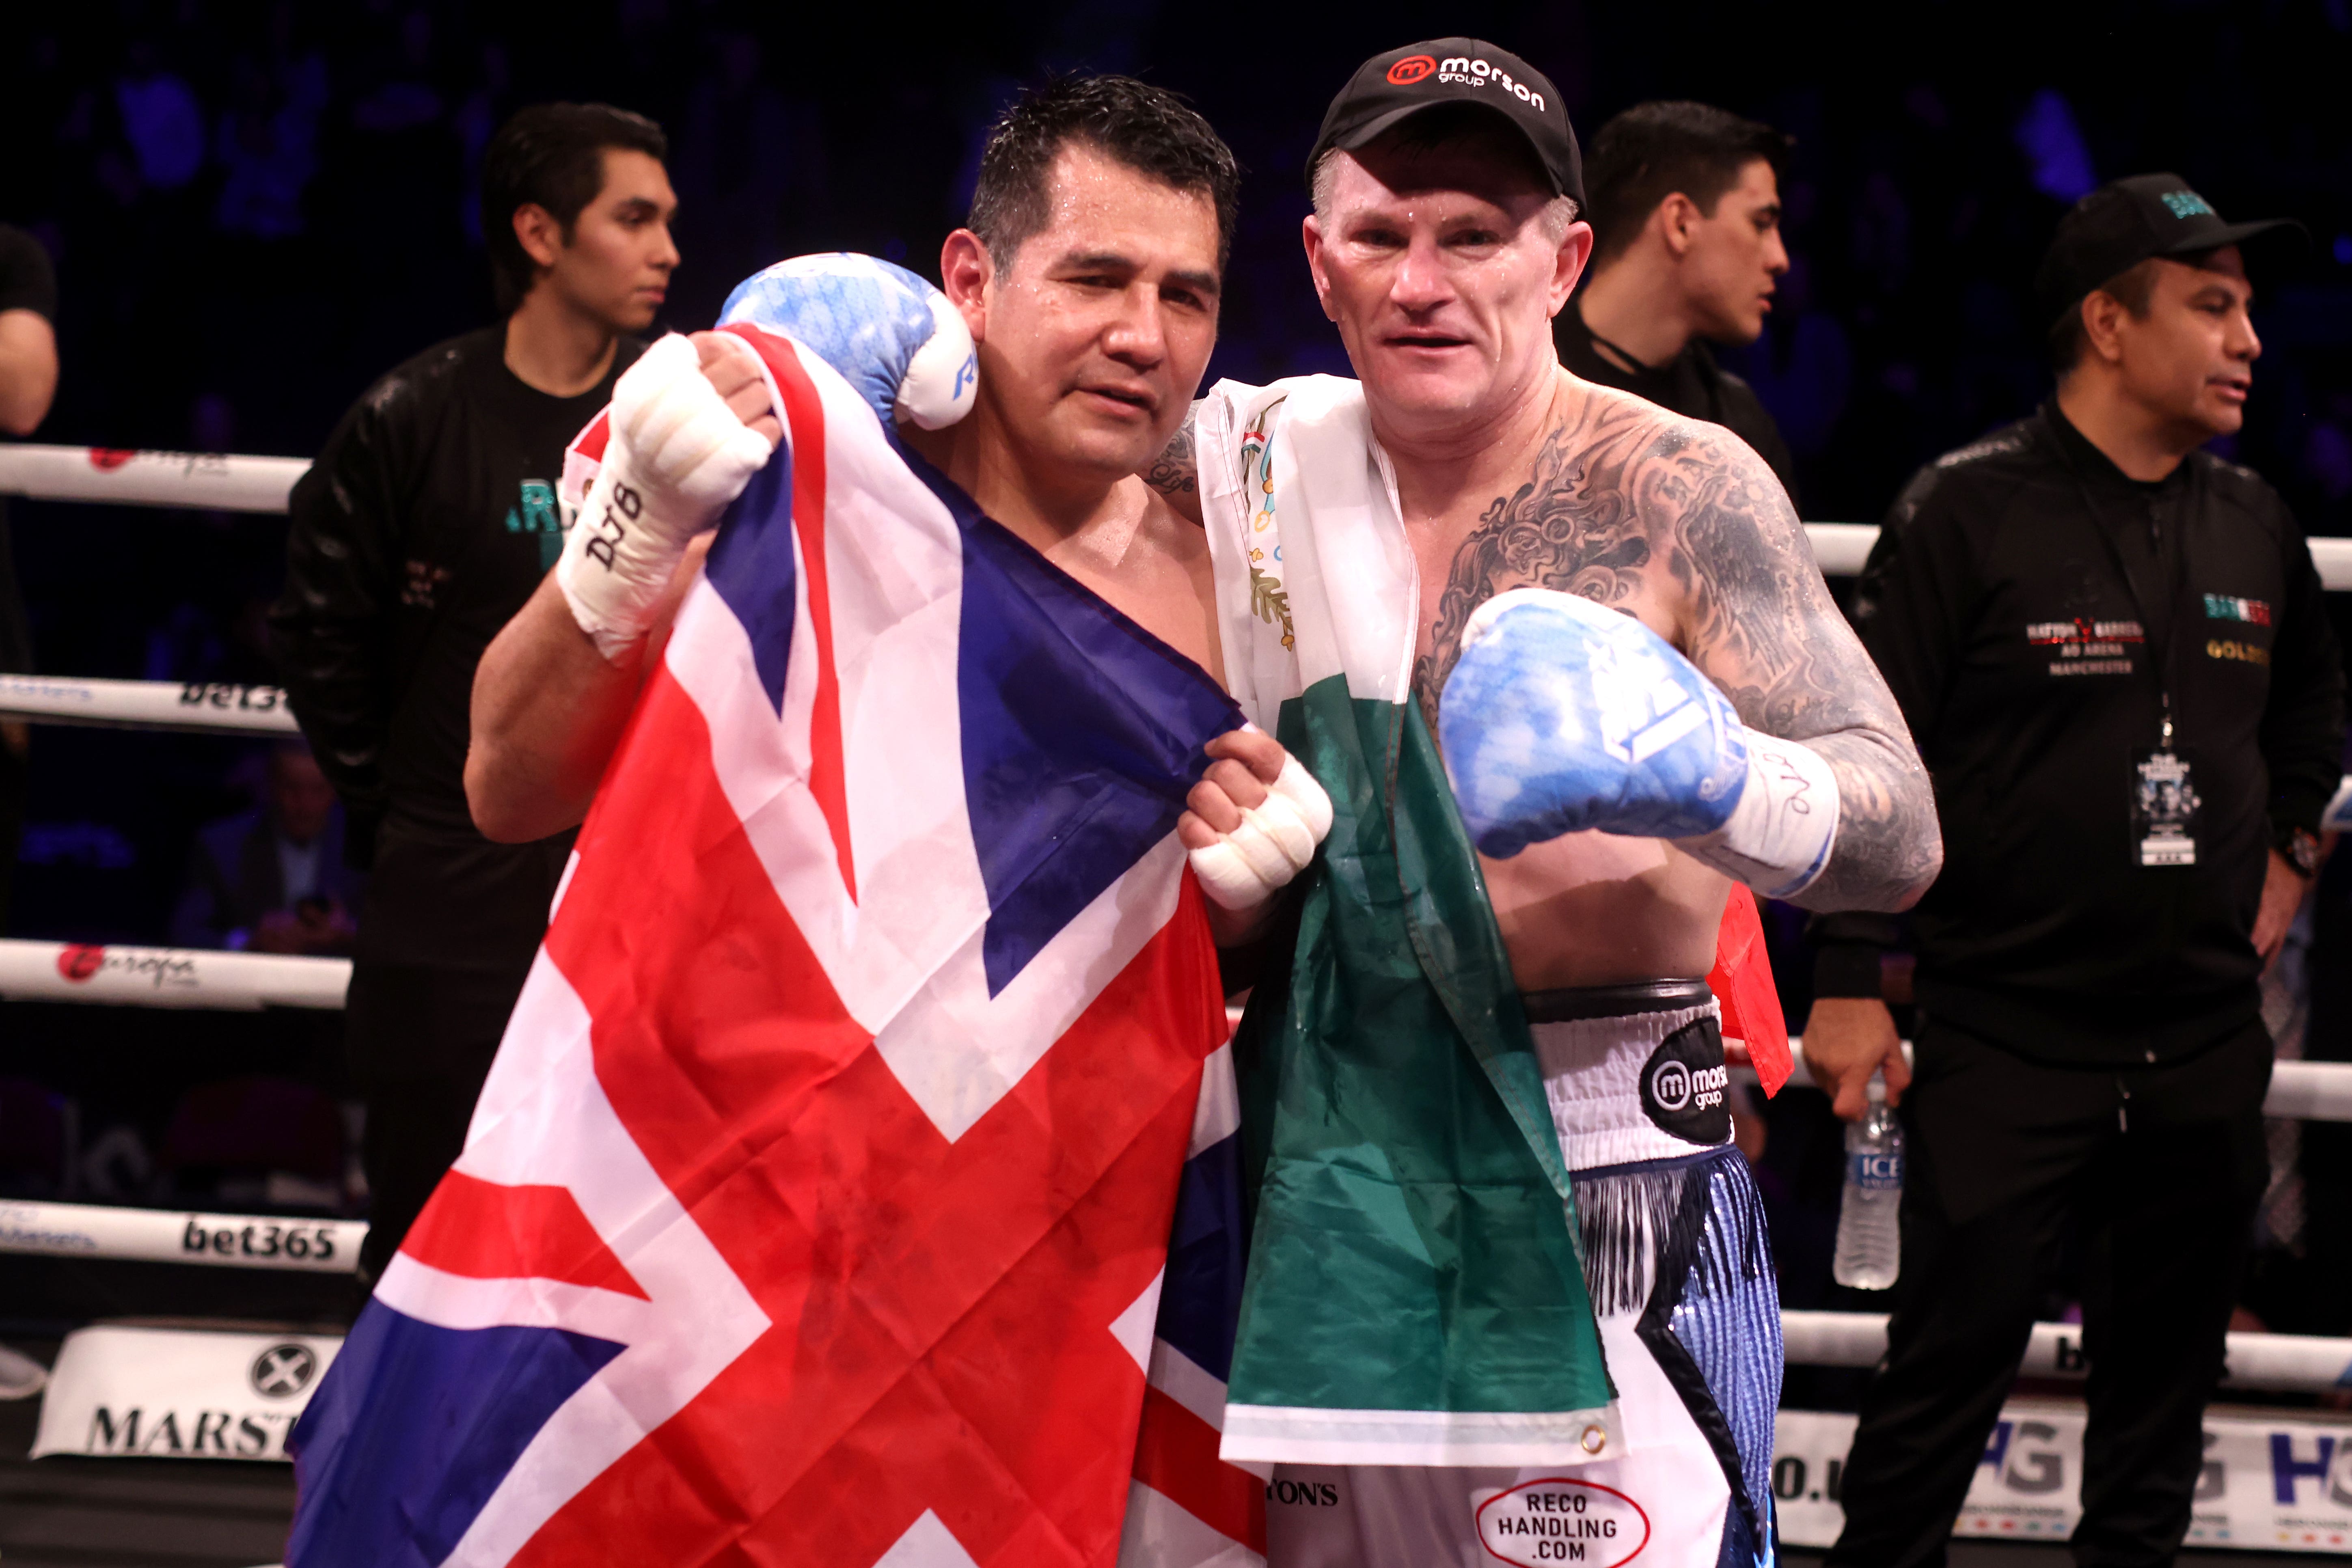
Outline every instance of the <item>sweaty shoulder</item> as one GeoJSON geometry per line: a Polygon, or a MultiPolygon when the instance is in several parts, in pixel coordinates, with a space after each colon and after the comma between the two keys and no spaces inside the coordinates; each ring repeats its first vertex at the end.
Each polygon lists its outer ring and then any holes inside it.
{"type": "Polygon", "coordinates": [[[1206,536],[1202,527],[1174,509],[1159,494],[1150,494],[1111,599],[1121,610],[1223,684],[1221,651],[1215,631],[1213,576],[1206,536]]]}
{"type": "Polygon", "coordinates": [[[1702,423],[1675,414],[1632,392],[1564,373],[1581,396],[1571,421],[1583,431],[1630,440],[1676,430],[1696,432],[1705,427],[1702,423]]]}
{"type": "Polygon", "coordinates": [[[1571,378],[1583,397],[1570,416],[1571,436],[1580,436],[1593,450],[1622,451],[1633,457],[1678,457],[1698,464],[1720,463],[1727,467],[1763,466],[1761,458],[1723,426],[1673,412],[1635,394],[1598,383],[1571,378]]]}
{"type": "Polygon", "coordinates": [[[1570,461],[1582,468],[1575,478],[1587,496],[1595,499],[1620,489],[1637,517],[1687,523],[1696,513],[1730,503],[1754,514],[1759,521],[1797,525],[1780,480],[1755,448],[1724,426],[1671,412],[1632,393],[1583,382],[1586,396],[1568,432],[1570,461]]]}
{"type": "Polygon", "coordinates": [[[1138,532],[1138,543],[1160,556],[1180,563],[1200,562],[1204,567],[1210,557],[1205,533],[1201,524],[1180,511],[1162,494],[1151,493],[1148,498],[1138,532]]]}

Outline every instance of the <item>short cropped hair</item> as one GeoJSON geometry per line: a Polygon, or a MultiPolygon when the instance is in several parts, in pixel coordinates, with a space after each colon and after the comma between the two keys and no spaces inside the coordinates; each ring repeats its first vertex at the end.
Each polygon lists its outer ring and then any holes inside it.
{"type": "Polygon", "coordinates": [[[642,115],[601,103],[558,103],[528,106],[512,115],[492,137],[486,153],[481,183],[481,227],[488,247],[498,306],[502,316],[514,313],[535,281],[538,269],[513,231],[513,214],[526,205],[538,205],[557,220],[568,245],[580,215],[604,187],[603,153],[608,149],[641,152],[659,161],[667,158],[667,140],[659,126],[642,115]]]}
{"type": "Polygon", "coordinates": [[[1206,195],[1213,207],[1218,229],[1217,264],[1221,273],[1228,258],[1238,216],[1239,167],[1231,149],[1181,96],[1122,75],[1064,76],[1023,92],[992,124],[983,151],[967,226],[983,243],[999,268],[1009,268],[1022,245],[1047,226],[1051,166],[1066,145],[1081,144],[1178,191],[1206,195]]]}
{"type": "MultiPolygon", "coordinates": [[[[2053,371],[2062,377],[2075,368],[2089,346],[2088,333],[2082,319],[2082,300],[2075,300],[2052,323],[2045,341],[2053,371]]],[[[2105,292],[2118,301],[2134,320],[2145,320],[2149,313],[2158,267],[2158,258],[2147,258],[2102,284],[2095,292],[2105,292]]],[[[2200,264],[2208,253],[2181,258],[2192,266],[2200,264]]]]}
{"type": "Polygon", "coordinates": [[[1585,181],[1596,239],[1593,261],[1596,266],[1623,253],[1664,199],[1679,192],[1710,218],[1724,194],[1738,184],[1746,167],[1760,158],[1783,175],[1794,139],[1768,125],[1706,104],[1672,100],[1646,102],[1622,111],[1601,127],[1584,163],[1585,181]]]}
{"type": "MultiPolygon", "coordinates": [[[[1495,110],[1471,102],[1438,104],[1413,115],[1381,138],[1412,153],[1422,154],[1483,139],[1507,149],[1530,181],[1539,188],[1548,188],[1550,180],[1530,148],[1495,110]]],[[[1310,180],[1312,207],[1319,220],[1328,223],[1337,176],[1337,160],[1342,149],[1327,148],[1313,168],[1310,180]]],[[[1558,245],[1576,220],[1579,209],[1574,198],[1560,194],[1552,197],[1540,215],[1544,231],[1551,243],[1558,245]]]]}

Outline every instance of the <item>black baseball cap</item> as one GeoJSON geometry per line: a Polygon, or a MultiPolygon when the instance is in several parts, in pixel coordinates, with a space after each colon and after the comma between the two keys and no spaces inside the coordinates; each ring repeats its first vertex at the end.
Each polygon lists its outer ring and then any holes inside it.
{"type": "Polygon", "coordinates": [[[2091,292],[2147,258],[2198,254],[2271,234],[2308,235],[2295,219],[2273,219],[2229,224],[2178,174],[2159,173],[2116,179],[2085,195],[2064,215],[2035,278],[2035,295],[2045,320],[2053,323],[2091,292]]]}
{"type": "Polygon", "coordinates": [[[1360,66],[1329,105],[1306,170],[1311,190],[1316,167],[1328,150],[1357,151],[1419,111],[1446,104],[1470,103],[1494,110],[1524,137],[1557,193],[1572,197],[1581,211],[1585,204],[1580,150],[1559,92],[1549,79],[1516,55],[1476,38],[1450,37],[1420,42],[1377,55],[1360,66]]]}

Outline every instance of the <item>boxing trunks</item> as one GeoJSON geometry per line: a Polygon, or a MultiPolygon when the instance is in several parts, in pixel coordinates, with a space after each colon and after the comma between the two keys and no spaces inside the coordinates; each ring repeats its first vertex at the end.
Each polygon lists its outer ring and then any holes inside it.
{"type": "Polygon", "coordinates": [[[1573,1183],[1581,1258],[1622,1423],[1624,1453],[1591,1463],[1513,1468],[1276,1466],[1266,1493],[1269,1568],[1489,1568],[1496,1563],[1645,1568],[1760,1568],[1772,1563],[1769,1471],[1782,1363],[1778,1299],[1759,1196],[1732,1137],[1717,1007],[1702,981],[1536,993],[1525,998],[1549,1107],[1573,1183]]]}

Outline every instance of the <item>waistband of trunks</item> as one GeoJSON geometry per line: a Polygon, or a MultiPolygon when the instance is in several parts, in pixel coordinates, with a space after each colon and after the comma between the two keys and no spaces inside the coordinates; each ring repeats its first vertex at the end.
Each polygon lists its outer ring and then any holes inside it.
{"type": "Polygon", "coordinates": [[[1728,1088],[1717,1005],[1709,995],[1695,1005],[1607,1016],[1535,1023],[1530,1031],[1564,1160],[1572,1172],[1685,1155],[1728,1142],[1731,1134],[1728,1088]]]}
{"type": "Polygon", "coordinates": [[[1610,1018],[1653,1012],[1668,1012],[1697,1006],[1714,1000],[1706,980],[1701,978],[1655,980],[1602,986],[1562,988],[1524,993],[1521,999],[1528,1022],[1538,1024],[1610,1018]]]}

